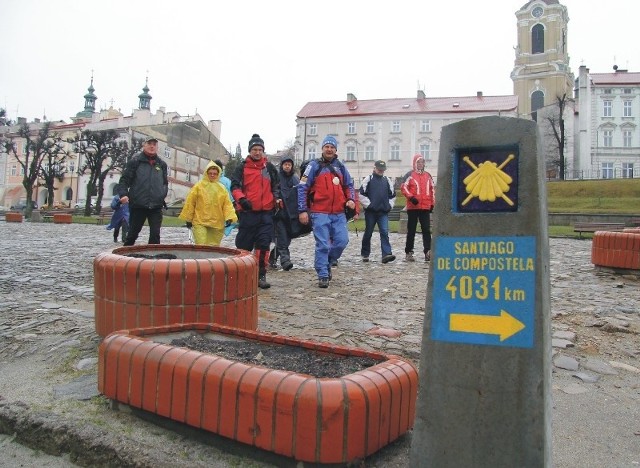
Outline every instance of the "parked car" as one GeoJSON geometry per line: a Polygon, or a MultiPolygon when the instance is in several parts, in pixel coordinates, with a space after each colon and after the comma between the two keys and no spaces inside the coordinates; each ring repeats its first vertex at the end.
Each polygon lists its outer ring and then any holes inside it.
{"type": "MultiPolygon", "coordinates": [[[[79,199],[74,206],[76,208],[85,208],[86,204],[86,199],[79,199]]],[[[90,202],[90,207],[92,208],[94,207],[94,203],[92,199],[90,202]]]]}
{"type": "MultiPolygon", "coordinates": [[[[27,200],[23,200],[10,207],[11,210],[16,211],[21,211],[25,210],[27,206],[26,201],[27,200]]],[[[37,202],[33,201],[33,209],[37,209],[38,207],[37,202]]]]}

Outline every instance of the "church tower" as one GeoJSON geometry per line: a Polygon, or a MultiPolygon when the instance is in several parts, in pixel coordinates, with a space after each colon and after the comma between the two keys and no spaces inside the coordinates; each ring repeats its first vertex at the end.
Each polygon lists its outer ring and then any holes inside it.
{"type": "Polygon", "coordinates": [[[91,81],[90,85],[88,89],[88,93],[84,95],[85,103],[84,110],[77,113],[75,117],[72,117],[72,121],[77,122],[90,121],[92,117],[95,113],[95,106],[97,97],[94,93],[95,89],[93,85],[93,73],[92,71],[91,81]]]}
{"type": "Polygon", "coordinates": [[[139,99],[139,109],[142,110],[150,110],[150,102],[152,98],[152,97],[149,93],[150,90],[148,86],[148,77],[146,77],[145,84],[143,91],[138,97],[139,99]]]}
{"type": "Polygon", "coordinates": [[[530,117],[536,121],[536,111],[542,107],[555,104],[558,97],[572,98],[574,78],[569,66],[569,58],[567,44],[567,24],[569,19],[566,7],[560,4],[558,0],[530,0],[516,13],[517,21],[517,46],[515,50],[515,64],[511,75],[514,85],[514,93],[519,99],[518,110],[522,117],[530,117]]]}

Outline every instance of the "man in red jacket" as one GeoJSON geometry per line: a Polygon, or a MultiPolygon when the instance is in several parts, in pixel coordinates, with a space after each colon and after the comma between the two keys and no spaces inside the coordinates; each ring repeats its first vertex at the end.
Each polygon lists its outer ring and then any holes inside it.
{"type": "Polygon", "coordinates": [[[435,197],[434,188],[434,183],[432,177],[425,169],[425,159],[420,153],[413,156],[413,169],[405,176],[405,180],[401,186],[401,190],[406,199],[406,208],[408,217],[405,250],[406,255],[405,260],[411,262],[415,261],[414,254],[414,245],[417,223],[420,222],[423,242],[423,249],[425,257],[425,261],[430,261],[431,253],[430,214],[433,209],[435,197]]]}
{"type": "Polygon", "coordinates": [[[235,242],[237,248],[252,251],[258,260],[259,272],[258,286],[262,289],[266,289],[270,287],[266,277],[270,245],[273,233],[273,216],[276,206],[281,206],[282,202],[280,198],[279,179],[276,167],[268,161],[264,153],[264,142],[258,134],[253,134],[248,146],[249,154],[243,162],[237,168],[231,178],[231,191],[236,204],[239,220],[238,231],[235,242]]]}

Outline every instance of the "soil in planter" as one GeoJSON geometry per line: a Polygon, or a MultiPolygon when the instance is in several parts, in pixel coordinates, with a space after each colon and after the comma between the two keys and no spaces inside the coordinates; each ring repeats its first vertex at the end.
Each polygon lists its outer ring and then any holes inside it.
{"type": "Polygon", "coordinates": [[[251,340],[218,340],[195,334],[186,338],[176,339],[171,342],[172,346],[184,347],[201,352],[212,354],[243,363],[299,373],[321,378],[338,378],[368,368],[380,362],[369,357],[347,356],[339,356],[331,354],[320,353],[300,347],[272,344],[251,340]]]}

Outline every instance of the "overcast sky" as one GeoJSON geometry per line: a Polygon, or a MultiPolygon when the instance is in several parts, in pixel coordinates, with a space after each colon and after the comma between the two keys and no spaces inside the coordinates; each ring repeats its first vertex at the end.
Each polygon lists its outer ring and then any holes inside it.
{"type": "MultiPolygon", "coordinates": [[[[148,74],[152,113],[161,106],[185,116],[198,112],[205,121],[222,120],[221,142],[232,151],[239,142],[244,153],[252,132],[262,135],[268,154],[285,147],[295,136],[295,115],[309,101],[344,101],[348,92],[365,99],[414,97],[419,87],[430,97],[484,95],[508,95],[514,93],[510,75],[514,64],[517,30],[515,13],[527,0],[458,0],[435,2],[397,0],[393,2],[362,0],[277,0],[270,2],[251,0],[217,1],[185,0],[0,0],[3,43],[0,49],[0,107],[5,107],[11,120],[20,117],[70,121],[70,117],[82,110],[93,70],[97,110],[111,106],[129,116],[137,104],[148,74]]],[[[637,33],[640,8],[639,0],[610,0],[601,4],[586,0],[561,0],[569,11],[568,46],[574,75],[582,63],[593,72],[610,72],[614,63],[631,71],[640,71],[640,50],[637,33]]]]}

